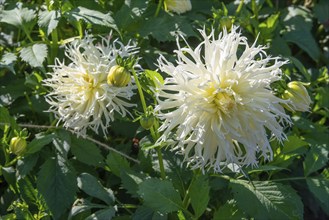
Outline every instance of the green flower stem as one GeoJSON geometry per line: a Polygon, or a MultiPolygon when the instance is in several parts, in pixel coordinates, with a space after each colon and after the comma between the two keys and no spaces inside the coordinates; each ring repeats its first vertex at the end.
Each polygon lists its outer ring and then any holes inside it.
{"type": "Polygon", "coordinates": [[[51,62],[54,62],[55,57],[57,57],[58,49],[58,33],[56,28],[51,32],[52,42],[51,46],[52,50],[51,57],[51,62]]]}
{"type": "Polygon", "coordinates": [[[162,4],[163,4],[163,0],[159,0],[156,11],[154,17],[157,17],[160,11],[162,4]]]}
{"type": "MultiPolygon", "coordinates": [[[[132,69],[132,73],[135,80],[136,85],[138,90],[142,105],[144,113],[146,114],[147,112],[147,108],[145,99],[142,88],[139,81],[138,77],[134,69],[132,69]]],[[[165,179],[166,177],[164,166],[162,153],[161,151],[161,147],[157,147],[157,152],[159,164],[161,176],[162,179],[165,179]]],[[[155,128],[153,127],[150,128],[151,135],[154,141],[155,141],[159,138],[158,137],[157,129],[153,129],[155,128]]]]}
{"type": "Polygon", "coordinates": [[[244,2],[244,0],[241,0],[239,5],[236,11],[236,15],[238,15],[240,12],[243,6],[244,2]]]}

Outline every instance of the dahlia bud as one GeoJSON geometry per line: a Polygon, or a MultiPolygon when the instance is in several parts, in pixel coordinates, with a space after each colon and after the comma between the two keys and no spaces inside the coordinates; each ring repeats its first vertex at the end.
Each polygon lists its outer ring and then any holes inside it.
{"type": "Polygon", "coordinates": [[[301,82],[295,81],[294,81],[287,84],[288,88],[284,91],[283,98],[291,101],[291,104],[287,106],[288,110],[293,111],[309,111],[311,102],[312,102],[310,97],[306,89],[301,82]]]}
{"type": "Polygon", "coordinates": [[[232,26],[232,22],[230,18],[228,16],[224,16],[220,19],[219,23],[220,21],[220,24],[221,28],[225,28],[224,27],[228,30],[230,30],[232,26]]]}
{"type": "Polygon", "coordinates": [[[131,78],[131,76],[128,70],[121,66],[117,65],[116,65],[112,67],[111,68],[107,77],[107,82],[110,86],[111,85],[118,87],[124,87],[130,82],[131,78]]]}
{"type": "Polygon", "coordinates": [[[164,3],[166,11],[171,11],[180,14],[188,11],[192,9],[192,6],[190,0],[165,0],[164,3]]]}
{"type": "Polygon", "coordinates": [[[25,139],[21,137],[13,137],[10,142],[10,148],[11,152],[19,156],[23,155],[26,150],[27,143],[25,139]]]}
{"type": "Polygon", "coordinates": [[[142,116],[141,120],[140,118],[140,123],[143,128],[148,130],[149,129],[152,127],[155,121],[155,119],[153,115],[148,115],[150,116],[142,116]]]}

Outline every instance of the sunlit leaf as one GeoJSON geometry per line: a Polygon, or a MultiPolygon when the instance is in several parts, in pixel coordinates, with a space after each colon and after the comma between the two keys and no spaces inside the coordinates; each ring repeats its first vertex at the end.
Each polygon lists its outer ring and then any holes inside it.
{"type": "Polygon", "coordinates": [[[60,17],[60,12],[58,11],[51,11],[45,10],[43,11],[39,11],[38,19],[38,23],[40,27],[47,28],[47,35],[48,35],[57,27],[60,17]]]}
{"type": "Polygon", "coordinates": [[[33,67],[41,67],[42,65],[42,64],[47,56],[47,54],[48,50],[46,45],[44,44],[35,44],[32,46],[30,46],[22,48],[20,52],[20,56],[22,59],[23,60],[27,62],[33,67]]]}
{"type": "Polygon", "coordinates": [[[303,205],[300,198],[294,190],[290,186],[286,186],[279,183],[272,182],[266,181],[263,182],[259,181],[253,181],[252,184],[246,181],[242,180],[231,180],[230,185],[232,189],[235,198],[237,202],[238,207],[247,214],[256,218],[261,218],[264,216],[268,216],[269,219],[299,219],[303,217],[303,205]]]}

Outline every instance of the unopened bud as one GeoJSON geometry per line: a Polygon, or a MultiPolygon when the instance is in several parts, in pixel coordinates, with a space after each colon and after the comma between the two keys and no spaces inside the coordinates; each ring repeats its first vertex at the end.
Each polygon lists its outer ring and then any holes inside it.
{"type": "Polygon", "coordinates": [[[230,30],[232,26],[232,22],[230,18],[227,16],[223,16],[220,20],[220,27],[223,28],[224,28],[225,26],[226,30],[230,30]]]}
{"type": "Polygon", "coordinates": [[[107,82],[110,86],[111,85],[118,87],[123,87],[127,85],[130,81],[131,80],[131,76],[128,70],[127,71],[124,67],[117,65],[116,65],[111,68],[107,77],[107,82]]]}
{"type": "Polygon", "coordinates": [[[310,97],[306,89],[302,83],[297,81],[294,81],[287,84],[288,88],[284,91],[283,98],[291,101],[291,103],[286,106],[285,106],[288,110],[293,111],[309,111],[311,102],[312,102],[310,97]]]}
{"type": "Polygon", "coordinates": [[[19,156],[23,155],[26,150],[27,143],[25,139],[20,137],[13,137],[10,142],[10,148],[11,152],[19,156]]]}
{"type": "Polygon", "coordinates": [[[180,14],[189,11],[193,8],[192,7],[190,0],[164,0],[165,8],[167,11],[171,11],[180,14]]]}
{"type": "Polygon", "coordinates": [[[155,121],[155,119],[153,115],[148,115],[150,116],[142,116],[141,120],[140,118],[140,123],[143,128],[148,130],[149,129],[152,127],[155,121]]]}

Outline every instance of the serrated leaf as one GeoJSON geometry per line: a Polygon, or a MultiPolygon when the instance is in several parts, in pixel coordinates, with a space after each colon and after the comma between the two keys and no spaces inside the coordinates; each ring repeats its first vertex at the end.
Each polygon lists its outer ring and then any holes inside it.
{"type": "Polygon", "coordinates": [[[50,144],[56,136],[54,133],[50,134],[38,133],[33,140],[27,145],[27,149],[26,154],[27,155],[33,154],[39,151],[45,146],[48,144],[50,144]]]}
{"type": "Polygon", "coordinates": [[[36,189],[33,186],[31,182],[28,178],[22,178],[20,179],[19,179],[17,183],[18,183],[19,190],[20,194],[24,199],[24,200],[29,202],[37,204],[36,203],[38,199],[38,193],[36,189]]]}
{"type": "Polygon", "coordinates": [[[32,46],[30,46],[22,48],[20,52],[20,56],[22,59],[23,60],[30,64],[33,67],[41,67],[42,65],[42,64],[47,56],[48,50],[47,46],[44,44],[35,44],[32,46]]]}
{"type": "Polygon", "coordinates": [[[201,216],[206,209],[210,198],[209,197],[209,190],[210,192],[209,182],[206,176],[202,175],[193,181],[190,187],[189,194],[191,200],[191,204],[194,211],[195,215],[197,218],[201,216]]]}
{"type": "Polygon", "coordinates": [[[38,160],[39,156],[38,154],[34,154],[32,155],[24,156],[23,158],[17,161],[17,166],[16,166],[18,174],[21,178],[23,178],[33,169],[36,164],[38,160]]]}
{"type": "Polygon", "coordinates": [[[70,149],[71,143],[71,134],[69,131],[62,129],[60,129],[55,131],[55,137],[52,142],[57,151],[60,156],[66,159],[70,149]]]}
{"type": "Polygon", "coordinates": [[[168,219],[167,215],[164,215],[159,213],[148,207],[144,206],[139,206],[136,210],[132,217],[132,220],[166,220],[168,219]]]}
{"type": "Polygon", "coordinates": [[[69,18],[74,20],[79,21],[80,19],[88,23],[105,26],[108,27],[112,28],[117,31],[118,31],[117,27],[113,18],[112,18],[110,13],[105,14],[101,12],[94,10],[93,10],[79,6],[73,10],[68,12],[66,12],[66,14],[69,18]]]}
{"type": "Polygon", "coordinates": [[[50,158],[42,165],[38,175],[37,183],[37,187],[40,193],[41,193],[54,217],[54,218],[58,219],[72,204],[77,190],[77,186],[76,175],[72,167],[69,167],[66,161],[62,158],[58,157],[59,158],[50,158]]]}
{"type": "Polygon", "coordinates": [[[236,220],[247,219],[246,217],[240,209],[238,208],[235,200],[229,200],[217,210],[216,210],[214,214],[213,219],[220,220],[225,220],[229,219],[232,220],[236,220]]]}
{"type": "Polygon", "coordinates": [[[329,180],[324,178],[320,178],[322,177],[318,178],[308,178],[306,179],[307,183],[308,186],[313,195],[320,201],[320,204],[324,211],[329,215],[329,180]]]}
{"type": "Polygon", "coordinates": [[[232,190],[234,197],[237,202],[238,207],[247,214],[256,218],[262,218],[266,215],[270,219],[299,219],[303,218],[303,205],[300,198],[296,193],[290,186],[286,186],[281,184],[267,181],[253,181],[253,186],[246,181],[242,180],[233,180],[233,178],[230,182],[230,186],[232,190]]]}
{"type": "Polygon", "coordinates": [[[130,169],[130,167],[129,163],[125,158],[118,154],[113,152],[112,152],[110,153],[109,153],[106,160],[106,164],[108,165],[110,169],[115,175],[120,177],[120,175],[121,171],[125,171],[130,169]]]}
{"type": "Polygon", "coordinates": [[[57,27],[60,17],[60,12],[58,11],[53,10],[51,11],[46,10],[42,11],[39,11],[38,19],[38,23],[40,27],[47,28],[47,35],[48,35],[57,27]]]}
{"type": "Polygon", "coordinates": [[[69,215],[68,220],[70,220],[75,216],[83,212],[87,211],[91,209],[103,209],[109,207],[106,205],[96,204],[92,203],[87,200],[80,199],[81,202],[82,200],[82,204],[74,205],[70,211],[69,215]]]}
{"type": "Polygon", "coordinates": [[[3,65],[9,65],[16,61],[17,57],[14,53],[6,52],[5,52],[1,59],[0,64],[3,65]]]}
{"type": "Polygon", "coordinates": [[[162,180],[153,178],[144,181],[139,185],[139,189],[138,194],[142,197],[144,201],[144,205],[149,207],[156,211],[160,212],[162,214],[166,214],[171,212],[180,210],[184,209],[179,193],[175,190],[171,182],[166,180],[162,180]]]}
{"type": "Polygon", "coordinates": [[[104,164],[104,158],[102,155],[100,150],[96,145],[89,141],[84,139],[79,139],[75,137],[72,137],[71,147],[71,151],[74,156],[76,156],[77,160],[78,160],[86,164],[94,166],[100,166],[104,164]]]}
{"type": "Polygon", "coordinates": [[[325,166],[329,159],[328,158],[328,150],[326,146],[327,145],[314,145],[316,146],[312,146],[310,150],[307,154],[305,159],[303,163],[304,167],[304,172],[306,176],[307,176],[316,171],[320,169],[325,166]]]}
{"type": "Polygon", "coordinates": [[[8,23],[17,27],[22,27],[27,23],[31,21],[35,18],[35,11],[31,9],[25,8],[21,8],[22,4],[17,4],[17,7],[11,10],[3,10],[0,22],[8,23]]]}
{"type": "Polygon", "coordinates": [[[86,220],[104,220],[102,219],[110,220],[115,216],[116,210],[112,207],[108,207],[110,208],[100,210],[94,213],[85,219],[86,220]]]}
{"type": "Polygon", "coordinates": [[[91,196],[99,199],[103,201],[109,205],[113,203],[115,199],[114,196],[113,192],[109,189],[104,188],[98,180],[93,176],[87,173],[83,173],[81,174],[80,174],[77,180],[78,184],[78,187],[86,193],[91,196]]]}
{"type": "Polygon", "coordinates": [[[123,186],[127,191],[129,193],[134,197],[138,197],[137,190],[138,192],[138,186],[146,177],[146,175],[144,174],[138,173],[134,171],[130,170],[132,171],[127,171],[121,172],[120,176],[121,178],[122,184],[123,186]]]}

